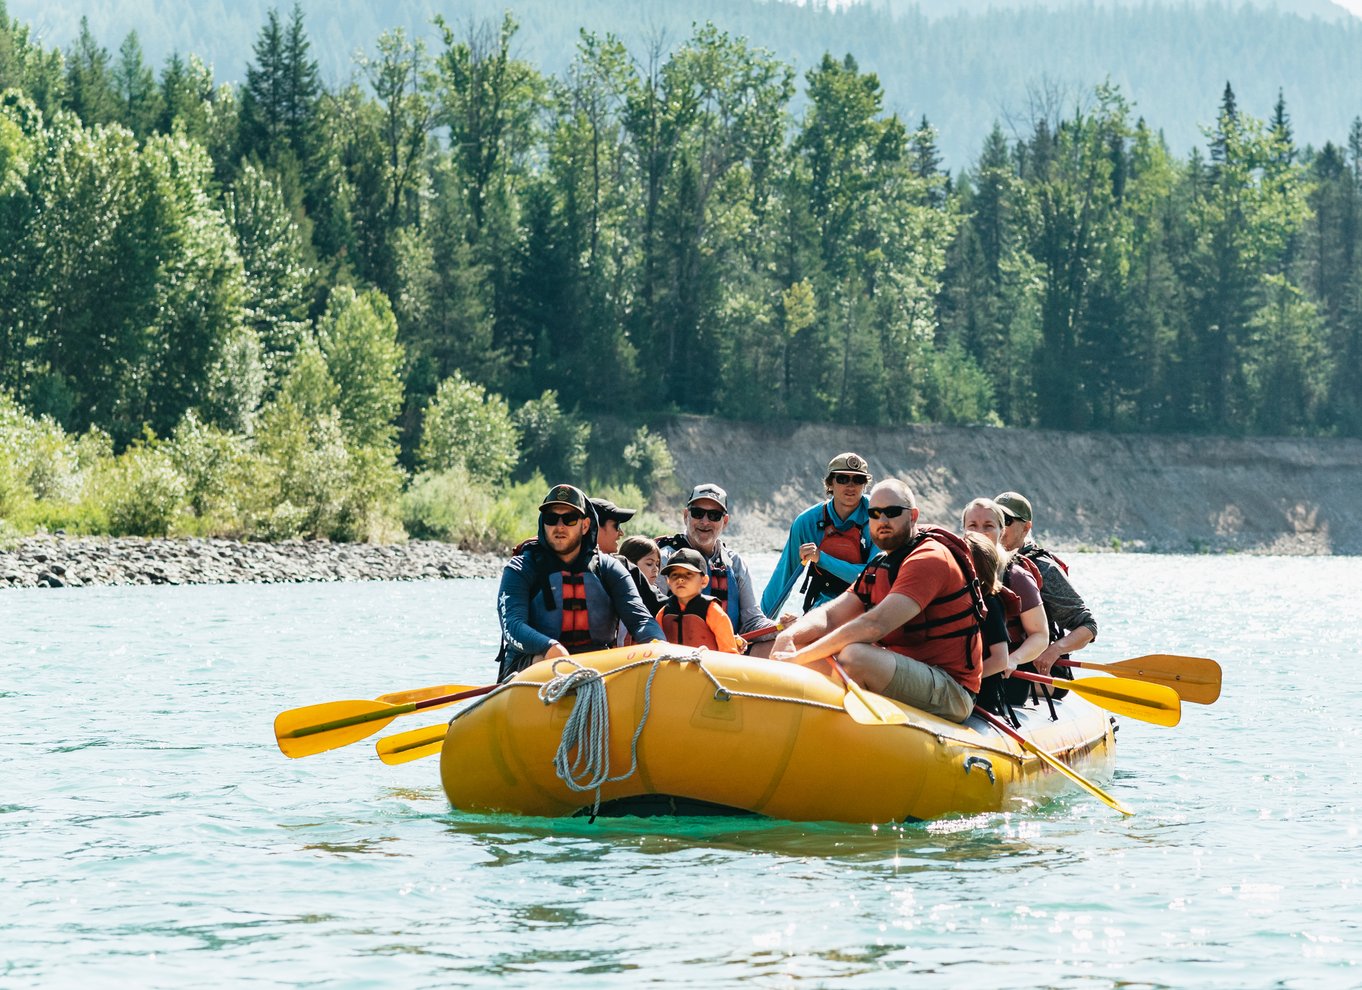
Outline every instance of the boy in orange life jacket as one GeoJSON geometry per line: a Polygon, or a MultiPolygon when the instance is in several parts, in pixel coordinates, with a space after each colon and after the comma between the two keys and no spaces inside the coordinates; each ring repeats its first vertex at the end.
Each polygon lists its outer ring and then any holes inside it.
{"type": "Polygon", "coordinates": [[[671,594],[656,617],[668,642],[681,645],[702,647],[728,653],[743,653],[734,634],[732,623],[724,608],[716,599],[701,593],[709,581],[703,557],[694,549],[685,548],[674,551],[661,573],[666,577],[671,594]]]}

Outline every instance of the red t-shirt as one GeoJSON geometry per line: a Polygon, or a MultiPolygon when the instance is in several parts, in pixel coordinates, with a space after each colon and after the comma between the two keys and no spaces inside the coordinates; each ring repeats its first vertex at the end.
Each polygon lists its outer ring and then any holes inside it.
{"type": "Polygon", "coordinates": [[[886,647],[930,665],[942,667],[966,689],[977,692],[981,683],[982,647],[963,573],[949,550],[936,540],[926,539],[901,564],[896,580],[888,592],[910,598],[924,610],[908,624],[908,629],[897,631],[883,642],[886,647]],[[928,629],[914,628],[925,620],[929,625],[928,629]],[[965,635],[948,635],[959,630],[965,635]]]}

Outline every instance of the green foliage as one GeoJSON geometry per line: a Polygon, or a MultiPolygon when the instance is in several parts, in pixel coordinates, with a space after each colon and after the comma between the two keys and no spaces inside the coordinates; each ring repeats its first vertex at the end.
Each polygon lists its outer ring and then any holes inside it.
{"type": "Polygon", "coordinates": [[[537,472],[546,478],[563,479],[580,478],[587,459],[587,447],[591,434],[591,426],[577,416],[561,411],[557,391],[547,389],[539,398],[525,403],[513,414],[513,421],[519,435],[520,461],[517,472],[523,477],[537,472]]]}
{"type": "Polygon", "coordinates": [[[622,459],[633,471],[643,491],[650,500],[667,493],[672,489],[675,477],[675,462],[664,437],[653,433],[645,426],[641,426],[631,441],[623,450],[622,459]]]}
{"type": "Polygon", "coordinates": [[[537,533],[538,505],[547,487],[543,477],[536,474],[524,482],[494,489],[470,474],[461,464],[447,470],[418,474],[402,498],[402,521],[410,535],[453,543],[472,551],[504,551],[537,533]]]}
{"type": "Polygon", "coordinates": [[[460,466],[479,477],[494,483],[506,478],[519,459],[517,432],[506,401],[456,372],[440,384],[435,396],[425,410],[418,459],[427,470],[444,471],[460,466]]]}
{"type": "Polygon", "coordinates": [[[417,30],[380,32],[349,84],[325,88],[297,7],[265,18],[244,87],[218,87],[200,59],[171,57],[156,83],[132,34],[112,57],[85,23],[67,53],[45,50],[0,9],[0,83],[20,86],[0,94],[0,388],[7,390],[0,500],[10,518],[140,530],[379,539],[397,537],[404,463],[422,470],[400,506],[410,529],[490,547],[533,532],[533,476],[609,483],[641,506],[674,495],[674,466],[664,440],[637,423],[680,410],[727,417],[896,425],[924,420],[1082,429],[1362,434],[1362,123],[1320,151],[1295,146],[1299,125],[1279,94],[1270,123],[1253,118],[1231,86],[1206,107],[1205,150],[1180,159],[1119,88],[1105,82],[1079,98],[1037,91],[1013,138],[995,125],[972,166],[949,177],[941,169],[952,125],[905,127],[890,93],[902,56],[808,56],[798,99],[793,68],[746,37],[710,23],[651,51],[587,30],[557,79],[513,53],[522,38],[513,19],[436,25],[430,57],[417,30]],[[598,414],[628,410],[627,427],[598,414]]]}
{"type": "Polygon", "coordinates": [[[395,436],[395,421],[402,403],[402,382],[400,373],[404,351],[397,341],[397,324],[387,299],[377,290],[359,294],[349,287],[341,286],[332,291],[326,312],[318,323],[317,337],[329,372],[337,388],[336,399],[347,439],[353,446],[390,448],[395,436]]]}
{"type": "Polygon", "coordinates": [[[187,491],[185,480],[179,473],[171,456],[157,445],[137,443],[131,446],[118,458],[105,463],[94,482],[108,520],[108,530],[111,535],[164,536],[170,532],[175,518],[184,507],[187,491]]]}

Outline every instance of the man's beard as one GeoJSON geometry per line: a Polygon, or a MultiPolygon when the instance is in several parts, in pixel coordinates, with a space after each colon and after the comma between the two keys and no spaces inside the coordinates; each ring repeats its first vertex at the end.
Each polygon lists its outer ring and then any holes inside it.
{"type": "Polygon", "coordinates": [[[573,555],[580,549],[584,536],[580,533],[576,533],[569,537],[566,545],[560,549],[555,547],[552,541],[548,541],[551,548],[554,548],[555,553],[561,555],[573,555]]]}
{"type": "Polygon", "coordinates": [[[879,549],[887,553],[892,552],[907,543],[912,534],[911,527],[901,530],[896,530],[883,537],[877,536],[872,531],[872,540],[879,549]]]}

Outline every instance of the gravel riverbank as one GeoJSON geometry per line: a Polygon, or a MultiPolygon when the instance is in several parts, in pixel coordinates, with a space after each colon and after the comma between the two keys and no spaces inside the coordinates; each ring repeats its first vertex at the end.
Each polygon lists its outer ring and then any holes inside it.
{"type": "Polygon", "coordinates": [[[165,584],[280,583],[323,581],[413,580],[499,576],[504,562],[502,557],[469,553],[447,544],[416,540],[393,545],[339,544],[324,542],[248,543],[217,539],[158,539],[48,536],[25,538],[9,549],[0,549],[0,587],[68,587],[165,584]]]}

